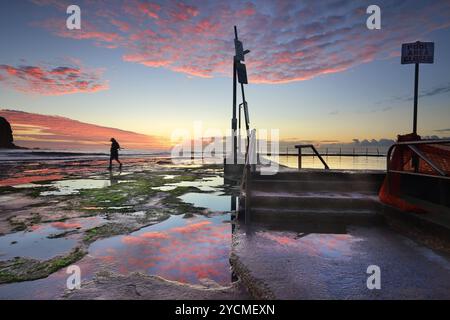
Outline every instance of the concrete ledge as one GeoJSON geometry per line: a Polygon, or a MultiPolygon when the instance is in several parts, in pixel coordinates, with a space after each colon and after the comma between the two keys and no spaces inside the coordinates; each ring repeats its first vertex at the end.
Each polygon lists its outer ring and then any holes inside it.
{"type": "Polygon", "coordinates": [[[428,213],[418,214],[410,212],[403,212],[393,207],[385,205],[381,213],[383,214],[388,225],[397,231],[407,236],[415,239],[434,249],[450,252],[450,225],[445,223],[441,223],[439,217],[434,217],[433,213],[428,213]]]}
{"type": "Polygon", "coordinates": [[[268,287],[264,282],[254,277],[248,268],[239,260],[238,256],[232,253],[230,257],[230,264],[233,270],[238,276],[240,280],[247,289],[254,299],[261,300],[273,300],[276,298],[274,294],[268,287]]]}

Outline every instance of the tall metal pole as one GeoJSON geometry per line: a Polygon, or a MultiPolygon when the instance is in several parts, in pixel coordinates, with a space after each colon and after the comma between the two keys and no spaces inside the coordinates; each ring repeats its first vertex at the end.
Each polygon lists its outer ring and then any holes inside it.
{"type": "Polygon", "coordinates": [[[415,66],[415,76],[414,95],[414,106],[413,125],[413,133],[416,134],[417,134],[417,123],[418,103],[418,88],[419,68],[419,63],[416,63],[415,66]]]}
{"type": "MultiPolygon", "coordinates": [[[[418,103],[418,88],[419,68],[419,63],[415,63],[415,75],[414,92],[414,96],[413,127],[413,134],[417,136],[417,123],[418,103]]],[[[413,152],[412,159],[412,165],[414,169],[415,172],[419,172],[419,160],[418,156],[414,153],[413,152]]]]}
{"type": "MultiPolygon", "coordinates": [[[[236,57],[234,57],[233,60],[233,112],[232,125],[233,145],[232,144],[233,159],[234,163],[232,164],[237,164],[237,137],[236,133],[237,129],[236,108],[236,98],[237,80],[236,75],[237,71],[236,62],[236,57]]],[[[235,39],[237,40],[238,38],[237,32],[237,28],[238,27],[234,26],[235,39]]]]}
{"type": "Polygon", "coordinates": [[[232,128],[233,142],[232,146],[233,158],[233,164],[237,164],[237,138],[236,133],[237,129],[236,108],[236,87],[237,83],[236,74],[236,63],[234,60],[233,67],[233,109],[232,128]]]}

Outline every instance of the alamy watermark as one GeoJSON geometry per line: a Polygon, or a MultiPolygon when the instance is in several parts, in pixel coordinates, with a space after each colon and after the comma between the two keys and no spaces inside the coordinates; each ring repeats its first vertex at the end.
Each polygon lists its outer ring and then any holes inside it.
{"type": "Polygon", "coordinates": [[[66,21],[66,25],[67,29],[72,30],[80,30],[81,28],[81,8],[77,5],[70,5],[69,7],[68,5],[66,12],[69,16],[66,21]]]}
{"type": "Polygon", "coordinates": [[[366,25],[369,30],[377,30],[381,29],[381,8],[377,5],[371,5],[366,9],[366,13],[371,15],[367,18],[366,23],[366,25]]]}
{"type": "Polygon", "coordinates": [[[76,265],[72,265],[67,268],[66,273],[71,275],[67,278],[66,283],[66,285],[67,289],[72,290],[81,288],[81,268],[76,265]]]}
{"type": "Polygon", "coordinates": [[[261,129],[255,130],[255,135],[250,137],[246,135],[241,136],[234,134],[232,130],[223,131],[216,128],[208,128],[204,129],[201,121],[196,121],[193,125],[193,130],[185,129],[176,129],[171,136],[172,143],[175,144],[171,150],[171,159],[173,164],[184,164],[206,159],[211,163],[218,164],[223,164],[225,159],[227,164],[239,164],[260,165],[261,174],[268,175],[277,173],[279,168],[279,129],[261,129]],[[233,148],[235,135],[237,139],[237,154],[234,158],[233,148]]]}
{"type": "Polygon", "coordinates": [[[381,270],[379,266],[375,265],[369,265],[367,268],[366,273],[370,275],[367,279],[366,284],[368,289],[370,290],[377,289],[377,290],[381,289],[381,270]]]}

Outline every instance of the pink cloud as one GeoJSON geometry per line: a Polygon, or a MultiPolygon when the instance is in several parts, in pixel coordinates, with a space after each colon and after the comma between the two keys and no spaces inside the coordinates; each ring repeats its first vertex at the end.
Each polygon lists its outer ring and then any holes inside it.
{"type": "Polygon", "coordinates": [[[111,22],[113,24],[119,28],[122,32],[126,32],[130,31],[131,27],[129,23],[115,19],[112,19],[111,22]]]}
{"type": "Polygon", "coordinates": [[[27,176],[15,178],[1,179],[0,182],[0,186],[11,186],[25,184],[41,181],[48,181],[62,179],[65,177],[62,175],[49,175],[41,176],[37,175],[39,176],[27,176]]]}
{"type": "Polygon", "coordinates": [[[160,9],[160,6],[156,4],[152,3],[140,3],[138,7],[141,12],[150,17],[156,19],[160,18],[159,17],[157,13],[160,9]]]}
{"type": "MultiPolygon", "coordinates": [[[[257,5],[250,1],[205,1],[200,4],[193,1],[180,2],[175,0],[158,3],[148,1],[132,0],[119,5],[110,5],[117,8],[86,18],[81,32],[72,32],[56,26],[54,21],[41,24],[58,36],[82,40],[91,40],[96,45],[108,48],[120,48],[124,50],[123,61],[138,63],[151,68],[160,67],[190,76],[208,78],[220,76],[230,76],[230,61],[234,53],[233,36],[233,25],[238,25],[240,38],[251,52],[247,60],[250,83],[283,83],[308,80],[319,76],[342,72],[358,65],[392,57],[392,52],[399,49],[402,42],[414,41],[419,37],[425,39],[433,31],[450,27],[450,2],[435,0],[424,2],[416,1],[411,3],[382,0],[378,3],[388,15],[383,15],[382,30],[370,31],[366,28],[366,6],[360,2],[347,0],[332,0],[325,2],[308,0],[304,1],[258,1],[257,5]],[[119,13],[126,12],[126,17],[119,13]],[[414,22],[409,18],[414,15],[414,22]]],[[[88,9],[93,3],[88,1],[83,7],[88,9]]],[[[52,0],[42,1],[52,5],[52,0]]]]}
{"type": "Polygon", "coordinates": [[[148,240],[139,237],[133,236],[125,236],[121,239],[122,243],[129,245],[144,245],[148,244],[148,240]]]}
{"type": "Polygon", "coordinates": [[[50,225],[53,227],[59,229],[72,229],[81,228],[81,224],[77,223],[58,222],[57,222],[55,222],[50,225]]]}
{"type": "Polygon", "coordinates": [[[256,10],[256,6],[252,3],[246,3],[244,6],[244,8],[239,10],[237,13],[238,16],[250,16],[254,15],[257,11],[256,10]]]}
{"type": "Polygon", "coordinates": [[[171,231],[177,233],[189,234],[192,233],[197,232],[201,230],[206,230],[208,229],[204,227],[211,224],[211,222],[209,221],[201,221],[201,222],[189,224],[185,226],[172,228],[171,231]]]}
{"type": "Polygon", "coordinates": [[[115,137],[125,149],[155,149],[159,150],[167,148],[169,143],[166,138],[146,135],[123,130],[85,123],[67,118],[58,116],[51,116],[18,111],[0,109],[0,116],[5,117],[12,125],[15,140],[18,145],[29,147],[54,148],[63,148],[67,146],[78,149],[84,149],[105,148],[105,143],[107,143],[111,137],[115,137]]]}
{"type": "Polygon", "coordinates": [[[96,70],[84,69],[81,67],[71,67],[65,66],[51,67],[22,65],[18,66],[4,65],[0,65],[0,82],[9,87],[20,92],[27,93],[50,96],[54,96],[78,93],[92,93],[108,89],[108,84],[101,80],[102,70],[96,70]]]}
{"type": "Polygon", "coordinates": [[[168,15],[171,17],[172,21],[186,21],[197,16],[199,14],[199,10],[196,6],[190,5],[183,3],[179,2],[166,8],[168,12],[168,15]]]}
{"type": "Polygon", "coordinates": [[[54,6],[61,10],[64,10],[64,12],[69,5],[70,5],[68,2],[59,0],[29,0],[33,3],[39,6],[50,6],[48,5],[54,6]]]}
{"type": "Polygon", "coordinates": [[[167,239],[170,237],[166,234],[161,232],[148,232],[140,235],[140,237],[147,239],[167,239]]]}
{"type": "MultiPolygon", "coordinates": [[[[101,31],[96,25],[92,23],[86,18],[82,20],[82,28],[79,30],[71,30],[67,29],[65,23],[61,23],[61,19],[55,18],[51,18],[46,20],[32,23],[32,25],[44,28],[61,37],[82,40],[93,40],[100,45],[111,45],[112,43],[117,44],[123,40],[123,38],[119,33],[112,31],[101,31]]],[[[127,23],[116,19],[111,19],[107,14],[103,14],[98,17],[105,19],[107,18],[109,24],[113,25],[125,32],[127,32],[121,29],[127,29],[127,23]]]]}

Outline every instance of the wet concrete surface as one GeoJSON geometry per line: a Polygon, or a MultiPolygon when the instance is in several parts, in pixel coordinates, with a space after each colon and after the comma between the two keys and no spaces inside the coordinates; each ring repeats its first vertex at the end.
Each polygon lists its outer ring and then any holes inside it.
{"type": "Polygon", "coordinates": [[[250,227],[240,227],[235,230],[233,241],[233,255],[234,265],[240,265],[243,278],[247,278],[247,285],[252,286],[257,295],[279,299],[450,299],[450,255],[427,248],[405,237],[382,225],[373,227],[348,225],[344,229],[340,228],[333,233],[312,233],[289,231],[289,226],[283,230],[272,230],[266,226],[254,224],[250,227]],[[369,290],[366,283],[369,276],[366,269],[371,265],[378,265],[381,270],[381,290],[369,290]]]}

